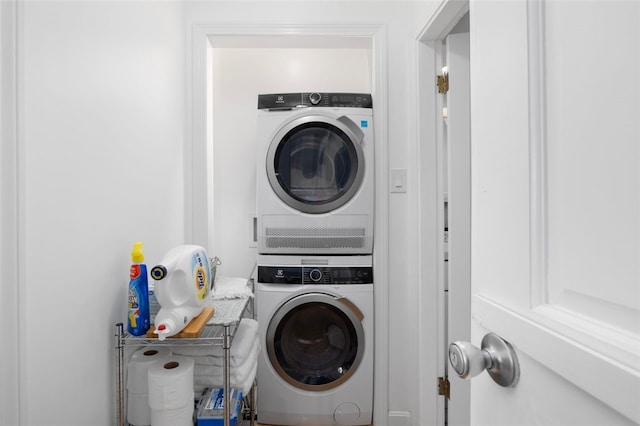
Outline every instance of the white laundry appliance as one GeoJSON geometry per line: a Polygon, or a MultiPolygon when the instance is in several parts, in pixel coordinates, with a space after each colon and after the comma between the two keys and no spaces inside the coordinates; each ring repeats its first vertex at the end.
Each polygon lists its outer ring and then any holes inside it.
{"type": "Polygon", "coordinates": [[[265,254],[371,254],[373,249],[374,215],[374,144],[372,99],[370,94],[338,93],[290,93],[258,95],[257,137],[258,148],[257,175],[257,234],[258,252],[265,254]]]}
{"type": "Polygon", "coordinates": [[[259,423],[302,426],[343,425],[368,425],[372,423],[373,401],[374,310],[372,257],[368,255],[316,257],[259,255],[256,291],[256,308],[260,338],[264,349],[258,358],[257,387],[257,414],[259,423]]]}

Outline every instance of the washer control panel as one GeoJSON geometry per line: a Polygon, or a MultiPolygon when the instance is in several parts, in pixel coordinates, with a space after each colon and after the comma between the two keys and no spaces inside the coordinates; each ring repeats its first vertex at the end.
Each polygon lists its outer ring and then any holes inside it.
{"type": "Polygon", "coordinates": [[[328,266],[324,265],[314,266],[308,266],[306,265],[293,267],[289,266],[258,266],[258,282],[266,284],[314,284],[318,285],[349,284],[373,284],[373,268],[370,266],[328,266]]]}

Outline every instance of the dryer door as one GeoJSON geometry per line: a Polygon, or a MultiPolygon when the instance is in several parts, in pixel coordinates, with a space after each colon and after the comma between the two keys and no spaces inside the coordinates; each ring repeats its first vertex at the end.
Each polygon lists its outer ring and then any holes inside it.
{"type": "Polygon", "coordinates": [[[315,214],[326,213],[341,207],[351,199],[358,190],[363,180],[365,163],[361,146],[364,133],[354,122],[345,116],[335,119],[320,115],[307,115],[294,120],[283,127],[272,140],[267,155],[266,171],[271,186],[280,199],[293,208],[305,213],[315,214]]]}
{"type": "Polygon", "coordinates": [[[271,364],[281,378],[297,388],[314,391],[321,391],[334,388],[345,382],[356,371],[364,353],[364,330],[362,324],[363,315],[360,310],[347,299],[323,293],[306,293],[293,298],[283,304],[273,316],[268,326],[266,337],[267,352],[271,364]]]}

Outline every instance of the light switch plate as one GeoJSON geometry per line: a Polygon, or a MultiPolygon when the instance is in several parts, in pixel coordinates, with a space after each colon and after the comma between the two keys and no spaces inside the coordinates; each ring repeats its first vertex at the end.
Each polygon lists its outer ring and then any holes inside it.
{"type": "Polygon", "coordinates": [[[407,169],[391,169],[390,174],[390,179],[389,184],[391,193],[404,193],[408,190],[406,189],[407,183],[407,169]]]}

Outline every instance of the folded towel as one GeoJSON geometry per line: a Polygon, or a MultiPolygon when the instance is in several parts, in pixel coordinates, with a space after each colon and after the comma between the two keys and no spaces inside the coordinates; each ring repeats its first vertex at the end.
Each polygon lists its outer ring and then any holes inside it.
{"type": "Polygon", "coordinates": [[[254,363],[249,375],[246,378],[244,382],[238,383],[238,388],[242,389],[243,395],[248,395],[249,391],[253,385],[256,376],[257,370],[257,363],[258,362],[254,363]]]}
{"type": "MultiPolygon", "coordinates": [[[[190,356],[194,360],[194,364],[200,368],[210,367],[217,368],[222,368],[224,365],[224,357],[214,356],[190,356]]],[[[237,367],[241,367],[253,353],[256,349],[256,345],[260,345],[259,344],[257,336],[253,341],[253,344],[250,350],[240,355],[230,357],[230,368],[232,369],[237,367]]]]}
{"type": "MultiPolygon", "coordinates": [[[[195,365],[223,367],[224,363],[224,356],[190,356],[194,361],[195,365]]],[[[250,354],[250,351],[247,352],[230,356],[230,367],[233,368],[242,365],[250,354]]],[[[257,336],[254,340],[254,343],[258,341],[257,336]]]]}
{"type": "MultiPolygon", "coordinates": [[[[260,342],[256,339],[251,351],[250,351],[249,355],[242,364],[230,368],[230,379],[235,383],[241,383],[245,381],[253,366],[257,361],[258,354],[260,350],[260,342]]],[[[219,366],[195,364],[194,367],[194,383],[202,384],[213,383],[223,383],[224,373],[223,368],[219,366]]]]}
{"type": "MultiPolygon", "coordinates": [[[[258,324],[256,320],[249,318],[243,318],[240,322],[233,338],[230,350],[230,356],[232,361],[237,365],[241,363],[244,358],[246,358],[254,342],[257,338],[258,324]]],[[[174,346],[172,349],[174,354],[178,354],[186,356],[194,357],[194,362],[196,357],[224,357],[224,351],[222,347],[209,345],[204,346],[174,346]]],[[[212,362],[211,365],[219,365],[212,362]]]]}
{"type": "MultiPolygon", "coordinates": [[[[224,362],[223,356],[190,356],[194,361],[195,365],[209,366],[213,366],[222,367],[224,362]]],[[[236,361],[238,358],[231,357],[230,362],[230,366],[234,367],[240,364],[245,359],[240,359],[240,362],[236,361]]]]}
{"type": "MultiPolygon", "coordinates": [[[[256,339],[249,356],[246,359],[241,365],[230,369],[230,387],[242,389],[244,395],[248,392],[254,381],[257,369],[257,358],[261,347],[259,341],[256,339]]],[[[194,392],[201,393],[204,388],[220,388],[224,386],[224,372],[222,367],[214,366],[194,365],[194,392]]]]}
{"type": "Polygon", "coordinates": [[[254,295],[248,285],[248,280],[245,278],[236,278],[220,276],[215,279],[212,299],[230,299],[244,297],[251,297],[254,295]]]}
{"type": "MultiPolygon", "coordinates": [[[[230,385],[231,388],[236,388],[242,391],[243,395],[247,395],[251,388],[254,382],[257,371],[257,363],[256,363],[244,382],[234,384],[233,381],[230,385]]],[[[210,388],[223,388],[223,381],[219,384],[214,385],[194,384],[194,394],[198,395],[202,394],[205,389],[210,388]]]]}
{"type": "Polygon", "coordinates": [[[240,322],[234,336],[231,346],[231,357],[242,357],[247,355],[253,347],[255,340],[258,340],[258,323],[256,320],[249,318],[243,318],[240,322]]]}

